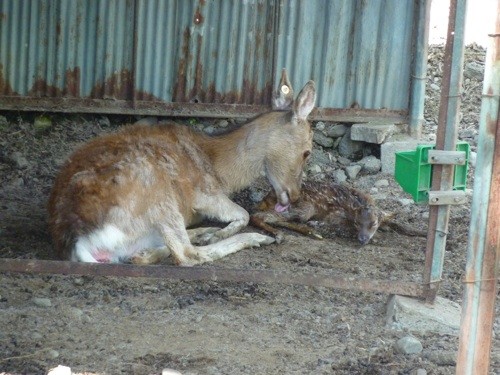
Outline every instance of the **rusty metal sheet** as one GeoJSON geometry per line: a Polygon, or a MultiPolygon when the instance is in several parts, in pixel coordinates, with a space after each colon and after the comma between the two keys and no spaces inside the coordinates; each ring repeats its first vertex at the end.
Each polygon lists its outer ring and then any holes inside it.
{"type": "MultiPolygon", "coordinates": [[[[29,1],[3,0],[0,4],[0,109],[46,111],[62,107],[59,98],[79,100],[72,102],[82,112],[128,113],[161,115],[157,103],[215,105],[214,114],[233,116],[220,111],[219,105],[270,106],[272,89],[279,79],[281,68],[288,67],[296,91],[310,78],[318,82],[318,105],[321,109],[313,119],[360,122],[373,120],[371,111],[379,111],[375,117],[385,112],[392,118],[397,112],[398,122],[407,121],[409,105],[410,66],[414,53],[410,46],[416,7],[422,7],[421,2],[381,0],[363,1],[248,0],[244,1],[166,0],[126,0],[74,1],[52,0],[29,1]],[[14,104],[13,97],[31,99],[26,108],[14,104]],[[48,98],[43,106],[34,99],[48,98]],[[89,100],[105,100],[98,104],[89,100]],[[117,106],[115,101],[126,101],[117,106]]],[[[187,107],[164,115],[202,116],[208,112],[190,112],[197,107],[187,107]]]]}

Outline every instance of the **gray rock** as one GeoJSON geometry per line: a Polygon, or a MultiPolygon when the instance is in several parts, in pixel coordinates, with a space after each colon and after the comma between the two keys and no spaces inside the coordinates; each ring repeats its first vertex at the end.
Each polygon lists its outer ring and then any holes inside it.
{"type": "Polygon", "coordinates": [[[361,170],[363,168],[359,165],[353,165],[345,168],[345,172],[346,172],[348,178],[352,180],[353,179],[355,179],[361,170]]]}
{"type": "Polygon", "coordinates": [[[41,340],[43,337],[40,333],[36,332],[34,332],[31,334],[31,338],[36,341],[41,340]]]}
{"type": "Polygon", "coordinates": [[[411,336],[405,336],[397,341],[395,345],[395,350],[400,353],[408,355],[409,354],[416,354],[420,353],[423,349],[423,347],[420,341],[415,338],[411,336]]]}
{"type": "Polygon", "coordinates": [[[426,352],[424,356],[430,360],[432,362],[440,366],[455,366],[456,364],[456,354],[457,353],[453,352],[432,351],[432,352],[427,353],[426,352]]]}
{"type": "Polygon", "coordinates": [[[216,126],[222,128],[226,128],[229,124],[230,123],[226,120],[225,119],[218,121],[216,124],[216,126]]]}
{"type": "Polygon", "coordinates": [[[312,164],[308,167],[308,171],[313,174],[318,174],[322,172],[322,170],[320,166],[316,164],[312,164]]]}
{"type": "Polygon", "coordinates": [[[324,147],[329,148],[333,146],[334,142],[335,141],[331,138],[326,136],[321,132],[317,131],[315,131],[313,135],[313,141],[318,144],[324,147]]]}
{"type": "Polygon", "coordinates": [[[367,172],[372,174],[377,173],[380,171],[382,163],[379,159],[372,155],[370,155],[365,157],[358,162],[363,168],[363,170],[367,172]]]}
{"type": "Polygon", "coordinates": [[[204,132],[207,134],[213,134],[215,131],[215,127],[211,125],[208,126],[204,128],[204,132]]]}
{"type": "Polygon", "coordinates": [[[32,301],[36,306],[41,307],[51,307],[52,305],[51,300],[47,298],[33,297],[32,301]]]}
{"type": "Polygon", "coordinates": [[[24,181],[22,177],[16,177],[18,178],[14,178],[10,183],[10,186],[15,187],[20,187],[24,186],[24,181]]]}
{"type": "Polygon", "coordinates": [[[111,124],[109,118],[106,116],[101,116],[97,121],[98,124],[102,127],[107,127],[111,126],[111,124]]]}
{"type": "Polygon", "coordinates": [[[5,116],[1,116],[0,114],[0,129],[6,129],[9,125],[7,118],[5,116]]]}
{"type": "Polygon", "coordinates": [[[328,165],[335,161],[329,153],[317,148],[314,148],[312,152],[309,163],[312,164],[317,164],[321,166],[328,165]]]}
{"type": "Polygon", "coordinates": [[[248,119],[246,118],[238,118],[234,119],[234,122],[237,124],[244,124],[248,122],[248,119]]]}
{"type": "Polygon", "coordinates": [[[389,328],[424,334],[429,332],[441,334],[458,336],[460,325],[460,304],[440,297],[437,297],[433,305],[427,304],[417,299],[397,295],[391,297],[387,305],[387,311],[386,320],[389,328]]]}
{"type": "Polygon", "coordinates": [[[376,181],[374,184],[375,187],[379,188],[384,187],[388,187],[389,185],[389,181],[385,179],[381,179],[381,180],[376,181]]]}
{"type": "Polygon", "coordinates": [[[325,130],[326,135],[333,138],[342,137],[346,132],[348,128],[344,125],[340,125],[342,124],[338,125],[334,125],[329,127],[325,130]]]}
{"type": "Polygon", "coordinates": [[[342,138],[339,144],[338,149],[340,155],[349,158],[355,157],[356,155],[361,153],[363,149],[363,142],[351,140],[350,133],[351,135],[350,129],[348,129],[342,138]]]}
{"type": "Polygon", "coordinates": [[[351,127],[351,139],[357,141],[361,141],[369,143],[380,144],[384,143],[396,130],[396,126],[392,123],[388,122],[372,122],[368,123],[353,124],[351,127]]]}
{"type": "Polygon", "coordinates": [[[340,183],[345,182],[347,179],[347,177],[344,171],[340,169],[336,170],[332,173],[332,179],[335,181],[333,182],[340,183]]]}
{"type": "Polygon", "coordinates": [[[475,167],[476,165],[477,157],[477,153],[472,151],[471,151],[469,155],[469,160],[470,166],[475,167]]]}
{"type": "Polygon", "coordinates": [[[75,307],[71,307],[69,311],[70,315],[74,318],[78,319],[83,317],[84,315],[84,314],[83,310],[80,309],[75,307]]]}
{"type": "Polygon", "coordinates": [[[350,159],[344,157],[340,157],[336,160],[338,160],[338,163],[344,166],[346,166],[350,165],[351,161],[350,159]]]}
{"type": "Polygon", "coordinates": [[[58,351],[51,349],[47,351],[48,357],[52,359],[58,358],[60,354],[59,353],[58,351]]]}
{"type": "Polygon", "coordinates": [[[24,155],[19,152],[20,151],[16,151],[11,154],[10,158],[15,165],[18,169],[23,169],[29,166],[29,162],[27,160],[24,156],[24,155]]]}
{"type": "Polygon", "coordinates": [[[464,68],[464,76],[468,78],[474,79],[474,78],[478,79],[482,81],[484,73],[484,66],[474,61],[467,63],[464,68]]]}
{"type": "Polygon", "coordinates": [[[440,86],[434,83],[431,83],[430,86],[433,90],[438,91],[440,90],[440,86]]]}
{"type": "Polygon", "coordinates": [[[413,199],[407,198],[400,198],[399,200],[398,198],[399,203],[403,206],[406,206],[412,204],[414,202],[413,199]]]}
{"type": "Polygon", "coordinates": [[[459,137],[463,139],[474,139],[474,138],[478,133],[479,132],[475,129],[470,128],[466,129],[465,129],[459,132],[459,137]]]}
{"type": "MultiPolygon", "coordinates": [[[[158,118],[153,116],[147,116],[149,117],[144,117],[140,119],[135,122],[136,125],[154,125],[158,123],[158,118]]],[[[109,118],[108,121],[109,123],[109,118]]]]}
{"type": "Polygon", "coordinates": [[[325,128],[325,123],[321,121],[318,121],[315,126],[315,129],[319,131],[323,131],[325,128]]]}
{"type": "Polygon", "coordinates": [[[333,148],[338,149],[338,147],[341,141],[342,141],[342,137],[339,137],[335,139],[334,142],[333,148]]]}
{"type": "Polygon", "coordinates": [[[412,372],[411,375],[427,375],[427,371],[424,369],[420,369],[422,368],[418,369],[417,369],[412,372]]]}
{"type": "Polygon", "coordinates": [[[73,281],[74,285],[79,286],[85,285],[84,284],[84,279],[80,277],[75,277],[73,281]]]}

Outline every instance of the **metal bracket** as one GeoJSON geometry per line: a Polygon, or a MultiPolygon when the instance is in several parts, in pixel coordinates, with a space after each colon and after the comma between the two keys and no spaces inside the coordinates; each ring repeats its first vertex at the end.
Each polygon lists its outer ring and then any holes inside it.
{"type": "Polygon", "coordinates": [[[463,151],[454,151],[432,150],[428,150],[428,164],[442,164],[461,165],[465,165],[466,161],[466,153],[463,151]]]}
{"type": "Polygon", "coordinates": [[[429,205],[455,205],[462,204],[466,203],[466,195],[464,191],[429,191],[429,205]]]}

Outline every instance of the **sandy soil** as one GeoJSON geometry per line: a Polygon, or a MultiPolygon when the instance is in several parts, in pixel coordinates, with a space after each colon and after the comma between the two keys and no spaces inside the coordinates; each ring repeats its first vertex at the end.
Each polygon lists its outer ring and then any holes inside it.
{"type": "MultiPolygon", "coordinates": [[[[0,279],[0,374],[43,374],[59,364],[70,366],[75,373],[96,374],[159,374],[163,368],[173,368],[185,374],[417,374],[454,374],[458,338],[429,332],[405,332],[392,330],[385,325],[387,295],[382,293],[354,292],[308,287],[245,283],[211,282],[191,282],[145,279],[47,276],[3,273],[0,279]],[[422,342],[423,352],[411,355],[401,354],[393,348],[397,340],[410,334],[422,342]]],[[[40,114],[3,113],[7,122],[0,127],[0,258],[53,259],[46,223],[46,202],[57,169],[76,145],[100,134],[112,131],[134,118],[48,114],[52,125],[43,131],[33,125],[40,114]]],[[[296,272],[314,272],[374,279],[421,281],[423,269],[425,238],[407,236],[391,231],[379,231],[370,244],[360,247],[354,238],[333,237],[320,241],[288,233],[283,244],[245,250],[204,267],[256,269],[281,269],[296,272]]],[[[440,296],[459,303],[461,299],[471,202],[463,206],[453,207],[440,296]]],[[[388,185],[377,188],[377,204],[385,210],[397,213],[398,220],[421,229],[427,226],[428,206],[408,204],[408,197],[390,175],[361,173],[351,184],[369,192],[379,180],[387,180],[388,185]]],[[[474,78],[473,71],[464,83],[465,93],[459,135],[476,149],[480,90],[480,78],[474,78]]],[[[427,91],[425,139],[433,140],[436,128],[439,91],[430,87],[431,82],[439,86],[442,62],[442,47],[430,49],[429,87],[427,91]]],[[[491,374],[500,374],[500,341],[494,337],[491,374]]],[[[466,61],[482,64],[485,52],[479,46],[467,48],[466,61]]],[[[244,191],[235,199],[247,205],[252,191],[244,191]]],[[[203,125],[213,125],[210,121],[198,120],[203,125]]],[[[336,150],[322,150],[334,154],[336,150]]]]}

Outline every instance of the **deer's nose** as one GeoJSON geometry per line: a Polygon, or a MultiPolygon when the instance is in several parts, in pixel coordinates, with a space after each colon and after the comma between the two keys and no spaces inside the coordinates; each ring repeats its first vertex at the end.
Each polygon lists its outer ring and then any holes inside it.
{"type": "Polygon", "coordinates": [[[370,236],[369,236],[365,234],[359,234],[358,239],[361,244],[364,245],[368,243],[370,239],[370,236]]]}

